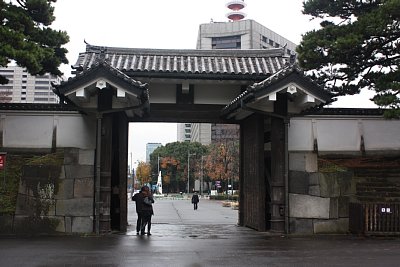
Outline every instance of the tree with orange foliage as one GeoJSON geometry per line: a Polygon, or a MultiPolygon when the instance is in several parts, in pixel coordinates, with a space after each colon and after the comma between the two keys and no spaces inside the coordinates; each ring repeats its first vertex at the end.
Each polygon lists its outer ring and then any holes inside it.
{"type": "Polygon", "coordinates": [[[150,164],[142,161],[140,162],[139,162],[137,167],[136,170],[136,176],[140,184],[144,185],[145,184],[151,182],[151,168],[150,164]]]}
{"type": "Polygon", "coordinates": [[[239,146],[238,141],[232,141],[226,140],[226,141],[210,145],[210,153],[206,156],[204,166],[205,175],[209,177],[213,181],[221,181],[223,189],[228,189],[228,184],[232,184],[239,180],[239,146]]]}
{"type": "Polygon", "coordinates": [[[163,182],[163,186],[166,190],[167,193],[172,192],[170,191],[175,192],[178,190],[176,184],[176,175],[177,173],[180,169],[180,165],[178,161],[175,157],[171,156],[166,156],[168,157],[161,157],[160,160],[160,169],[162,173],[163,182]],[[175,179],[173,180],[171,184],[171,178],[175,179]]]}
{"type": "MultiPolygon", "coordinates": [[[[200,169],[196,169],[196,162],[199,162],[199,158],[203,155],[207,154],[207,147],[197,142],[173,142],[157,148],[150,156],[150,160],[152,169],[152,173],[156,176],[157,171],[160,170],[162,174],[163,183],[163,187],[166,186],[166,192],[184,192],[187,188],[188,154],[189,152],[192,156],[190,163],[190,188],[193,188],[194,184],[194,174],[200,169]]],[[[153,177],[153,181],[157,179],[157,177],[153,177]]]]}

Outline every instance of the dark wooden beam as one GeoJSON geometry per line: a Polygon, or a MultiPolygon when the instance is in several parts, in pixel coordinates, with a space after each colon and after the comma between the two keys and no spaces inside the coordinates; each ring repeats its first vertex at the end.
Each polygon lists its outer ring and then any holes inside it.
{"type": "Polygon", "coordinates": [[[227,121],[220,117],[220,113],[224,105],[207,105],[171,104],[150,104],[150,111],[148,115],[143,117],[135,117],[130,120],[132,122],[190,122],[219,123],[223,123],[227,121]]]}

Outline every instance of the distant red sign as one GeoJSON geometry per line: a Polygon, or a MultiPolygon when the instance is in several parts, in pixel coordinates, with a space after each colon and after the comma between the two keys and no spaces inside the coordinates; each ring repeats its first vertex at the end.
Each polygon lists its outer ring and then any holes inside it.
{"type": "Polygon", "coordinates": [[[0,154],[0,170],[3,170],[5,168],[6,160],[6,154],[0,154]]]}

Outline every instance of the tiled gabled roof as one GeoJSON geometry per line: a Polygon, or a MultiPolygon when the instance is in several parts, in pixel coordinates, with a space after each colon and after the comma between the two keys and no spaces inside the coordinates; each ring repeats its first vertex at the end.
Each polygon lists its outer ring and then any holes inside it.
{"type": "Polygon", "coordinates": [[[308,92],[319,98],[326,103],[331,101],[332,95],[314,82],[314,81],[304,75],[303,71],[299,68],[297,64],[289,64],[283,68],[264,80],[249,86],[246,90],[233,100],[222,110],[222,114],[225,115],[240,107],[242,101],[246,102],[259,96],[263,94],[268,94],[276,90],[276,85],[283,81],[290,82],[294,82],[298,83],[302,85],[306,88],[308,92]]]}
{"type": "Polygon", "coordinates": [[[259,76],[266,77],[282,69],[289,60],[288,58],[284,56],[284,52],[281,48],[277,49],[243,50],[188,50],[144,49],[118,48],[87,45],[86,52],[80,54],[77,62],[73,67],[82,70],[90,68],[98,59],[102,53],[106,60],[113,67],[124,72],[178,74],[221,74],[230,75],[234,74],[259,76]]]}
{"type": "Polygon", "coordinates": [[[87,80],[92,79],[92,75],[99,75],[103,71],[103,75],[110,77],[116,80],[120,83],[123,83],[130,87],[136,88],[138,93],[144,101],[149,100],[148,85],[139,81],[133,79],[125,74],[121,71],[111,66],[108,62],[101,58],[97,58],[97,59],[89,69],[85,69],[77,74],[75,77],[69,78],[67,82],[63,82],[59,85],[56,85],[56,94],[64,94],[76,86],[76,84],[83,84],[87,82],[87,80]]]}

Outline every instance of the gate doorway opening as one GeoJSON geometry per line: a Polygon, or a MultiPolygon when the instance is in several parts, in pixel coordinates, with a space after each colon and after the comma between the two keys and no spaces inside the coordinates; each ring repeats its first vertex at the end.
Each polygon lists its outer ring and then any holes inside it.
{"type": "MultiPolygon", "coordinates": [[[[193,223],[189,213],[184,210],[192,210],[191,196],[196,192],[200,198],[200,209],[205,209],[197,214],[209,210],[210,212],[218,210],[219,219],[214,223],[238,224],[239,176],[239,135],[240,129],[239,125],[231,124],[179,123],[129,123],[127,194],[128,210],[127,219],[129,233],[130,226],[136,226],[136,213],[135,204],[131,199],[132,195],[138,192],[143,185],[147,185],[151,188],[156,200],[154,207],[155,211],[163,210],[162,214],[155,214],[154,222],[171,224],[175,221],[178,213],[184,213],[190,217],[187,218],[181,214],[181,223],[189,222],[193,223]],[[163,213],[169,209],[171,214],[163,213]],[[196,139],[203,142],[196,142],[196,139]]],[[[213,225],[213,216],[206,215],[200,221],[208,219],[207,224],[213,225]]]]}

